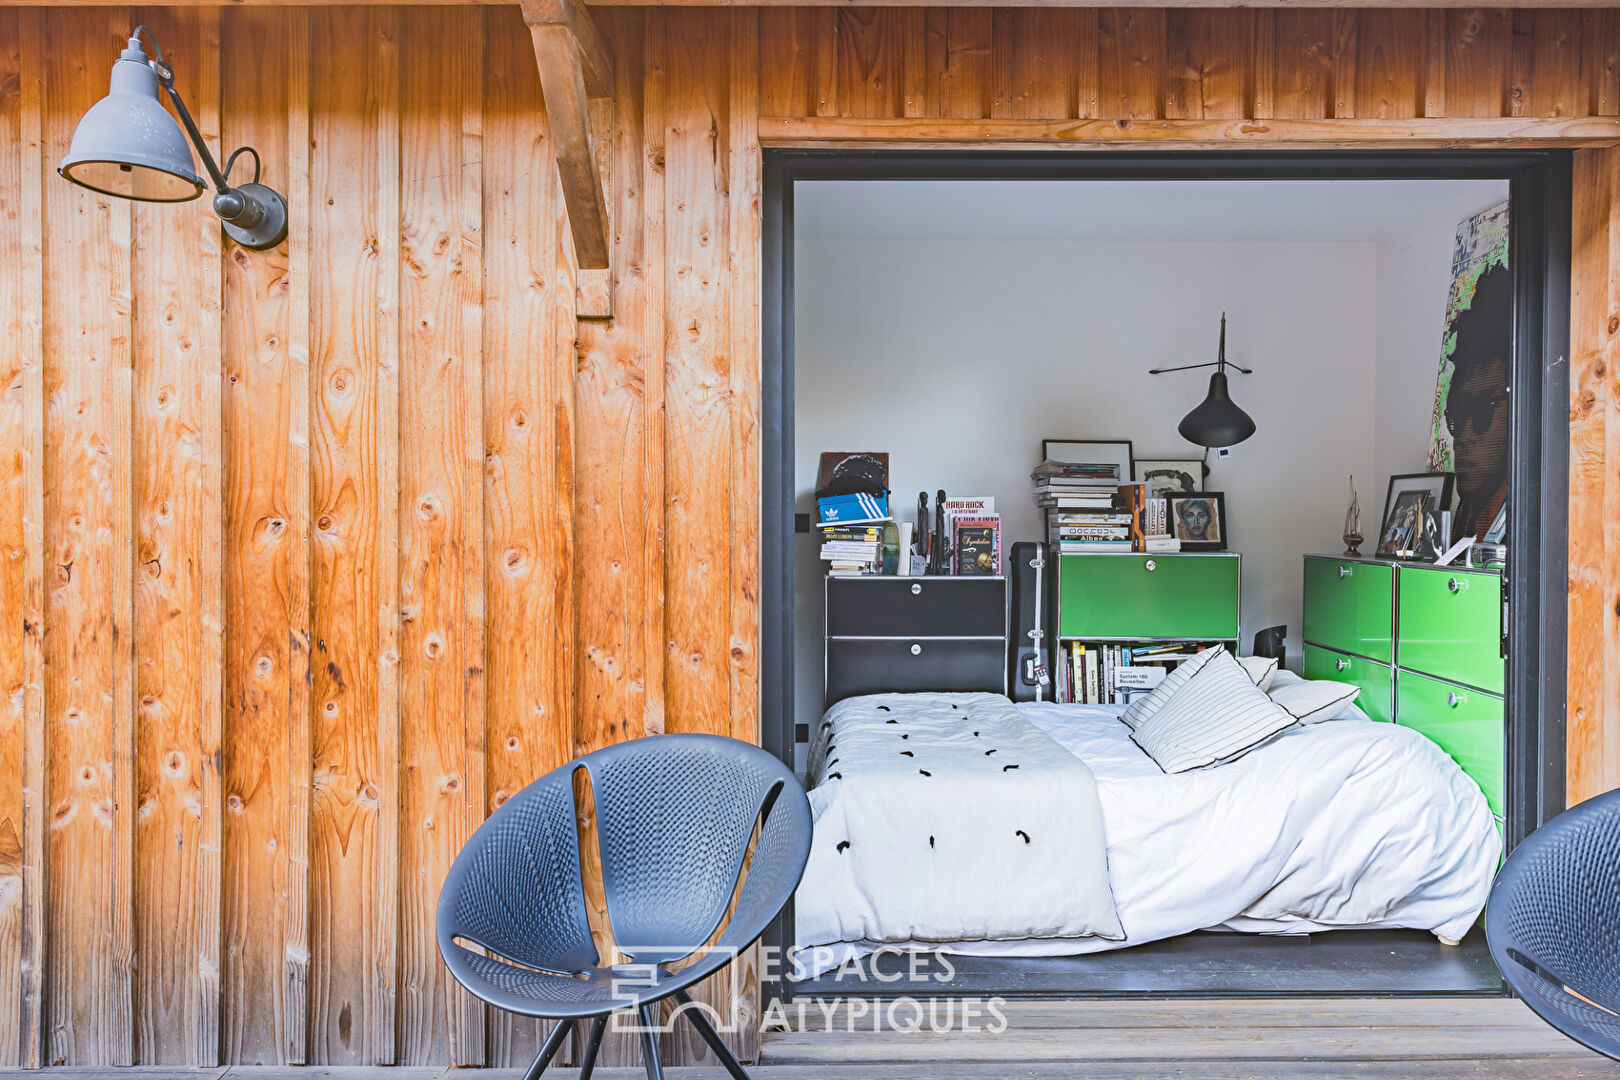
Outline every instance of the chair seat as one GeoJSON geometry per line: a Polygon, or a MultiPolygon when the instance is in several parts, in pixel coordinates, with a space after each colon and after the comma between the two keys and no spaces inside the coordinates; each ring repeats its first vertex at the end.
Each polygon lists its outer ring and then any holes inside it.
{"type": "Polygon", "coordinates": [[[666,997],[682,980],[680,972],[669,973],[650,965],[632,964],[592,967],[572,976],[546,973],[459,948],[465,987],[478,997],[510,1012],[549,1019],[585,1018],[634,1007],[666,997]]]}

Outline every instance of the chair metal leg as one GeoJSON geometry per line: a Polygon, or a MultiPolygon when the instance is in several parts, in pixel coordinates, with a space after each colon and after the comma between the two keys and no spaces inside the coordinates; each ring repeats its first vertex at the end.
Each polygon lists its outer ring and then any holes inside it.
{"type": "Polygon", "coordinates": [[[605,1014],[594,1018],[588,1042],[580,1067],[579,1080],[590,1080],[603,1035],[609,1017],[605,1014]]]}
{"type": "Polygon", "coordinates": [[[658,1022],[657,1011],[650,1003],[639,1006],[639,1012],[642,1029],[641,1034],[645,1064],[648,1080],[664,1080],[657,1046],[658,1022]]]}
{"type": "Polygon", "coordinates": [[[558,1022],[543,1044],[539,1053],[527,1072],[525,1073],[524,1080],[537,1080],[549,1065],[573,1027],[574,1021],[570,1019],[563,1019],[558,1022]]]}
{"type": "Polygon", "coordinates": [[[682,1013],[693,1025],[734,1080],[752,1080],[737,1060],[716,1030],[709,1022],[701,1007],[695,1006],[689,993],[683,989],[676,991],[674,995],[679,1003],[683,1006],[682,1013]]]}

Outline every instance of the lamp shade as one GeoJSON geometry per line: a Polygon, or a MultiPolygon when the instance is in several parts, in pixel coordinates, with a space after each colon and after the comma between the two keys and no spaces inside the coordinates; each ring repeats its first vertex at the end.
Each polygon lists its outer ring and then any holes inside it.
{"type": "Polygon", "coordinates": [[[1256,430],[1255,421],[1232,401],[1229,393],[1228,378],[1224,370],[1218,370],[1211,375],[1207,397],[1183,418],[1178,427],[1178,432],[1186,439],[1195,444],[1211,448],[1226,447],[1238,444],[1252,436],[1256,430]]]}
{"type": "Polygon", "coordinates": [[[122,198],[155,202],[177,202],[197,198],[205,187],[195,170],[195,163],[184,132],[158,99],[159,83],[144,54],[133,41],[113,65],[109,94],[89,109],[78,124],[58,171],[64,178],[89,189],[122,198]]]}

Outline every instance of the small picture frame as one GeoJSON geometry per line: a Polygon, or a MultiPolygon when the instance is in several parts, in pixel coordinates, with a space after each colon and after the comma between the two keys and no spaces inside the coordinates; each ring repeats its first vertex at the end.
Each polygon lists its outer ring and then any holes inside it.
{"type": "Polygon", "coordinates": [[[1107,440],[1061,439],[1047,438],[1042,441],[1042,461],[1052,460],[1075,464],[1111,464],[1118,467],[1118,483],[1130,483],[1133,478],[1133,450],[1131,440],[1107,440]]]}
{"type": "Polygon", "coordinates": [[[1505,544],[1506,540],[1507,520],[1507,505],[1505,500],[1482,537],[1483,542],[1493,544],[1505,544]]]}
{"type": "Polygon", "coordinates": [[[1390,480],[1374,554],[1387,558],[1412,558],[1417,549],[1422,530],[1425,511],[1448,511],[1452,504],[1455,476],[1449,472],[1393,475],[1390,480]]]}
{"type": "Polygon", "coordinates": [[[1002,572],[1001,515],[988,515],[980,517],[961,517],[953,520],[952,574],[965,576],[1000,576],[1002,572]]]}
{"type": "Polygon", "coordinates": [[[1149,498],[1163,498],[1177,494],[1195,493],[1202,491],[1203,473],[1203,462],[1198,459],[1136,459],[1133,464],[1133,481],[1147,484],[1149,498]]]}
{"type": "Polygon", "coordinates": [[[1227,524],[1223,492],[1195,492],[1165,495],[1171,534],[1181,541],[1181,550],[1186,552],[1227,550],[1227,524]]]}

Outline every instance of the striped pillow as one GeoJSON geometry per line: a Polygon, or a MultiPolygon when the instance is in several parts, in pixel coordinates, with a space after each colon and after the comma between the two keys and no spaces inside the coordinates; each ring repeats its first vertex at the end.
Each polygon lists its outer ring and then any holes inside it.
{"type": "Polygon", "coordinates": [[[1209,648],[1180,663],[1147,695],[1134,699],[1126,708],[1120,716],[1121,721],[1134,730],[1163,707],[1175,693],[1193,677],[1218,652],[1225,652],[1220,648],[1209,648]]]}
{"type": "Polygon", "coordinates": [[[1217,653],[1162,706],[1138,725],[1131,738],[1168,773],[1180,773],[1233,760],[1297,723],[1294,716],[1272,700],[1252,682],[1242,666],[1223,650],[1210,650],[1217,653]]]}

